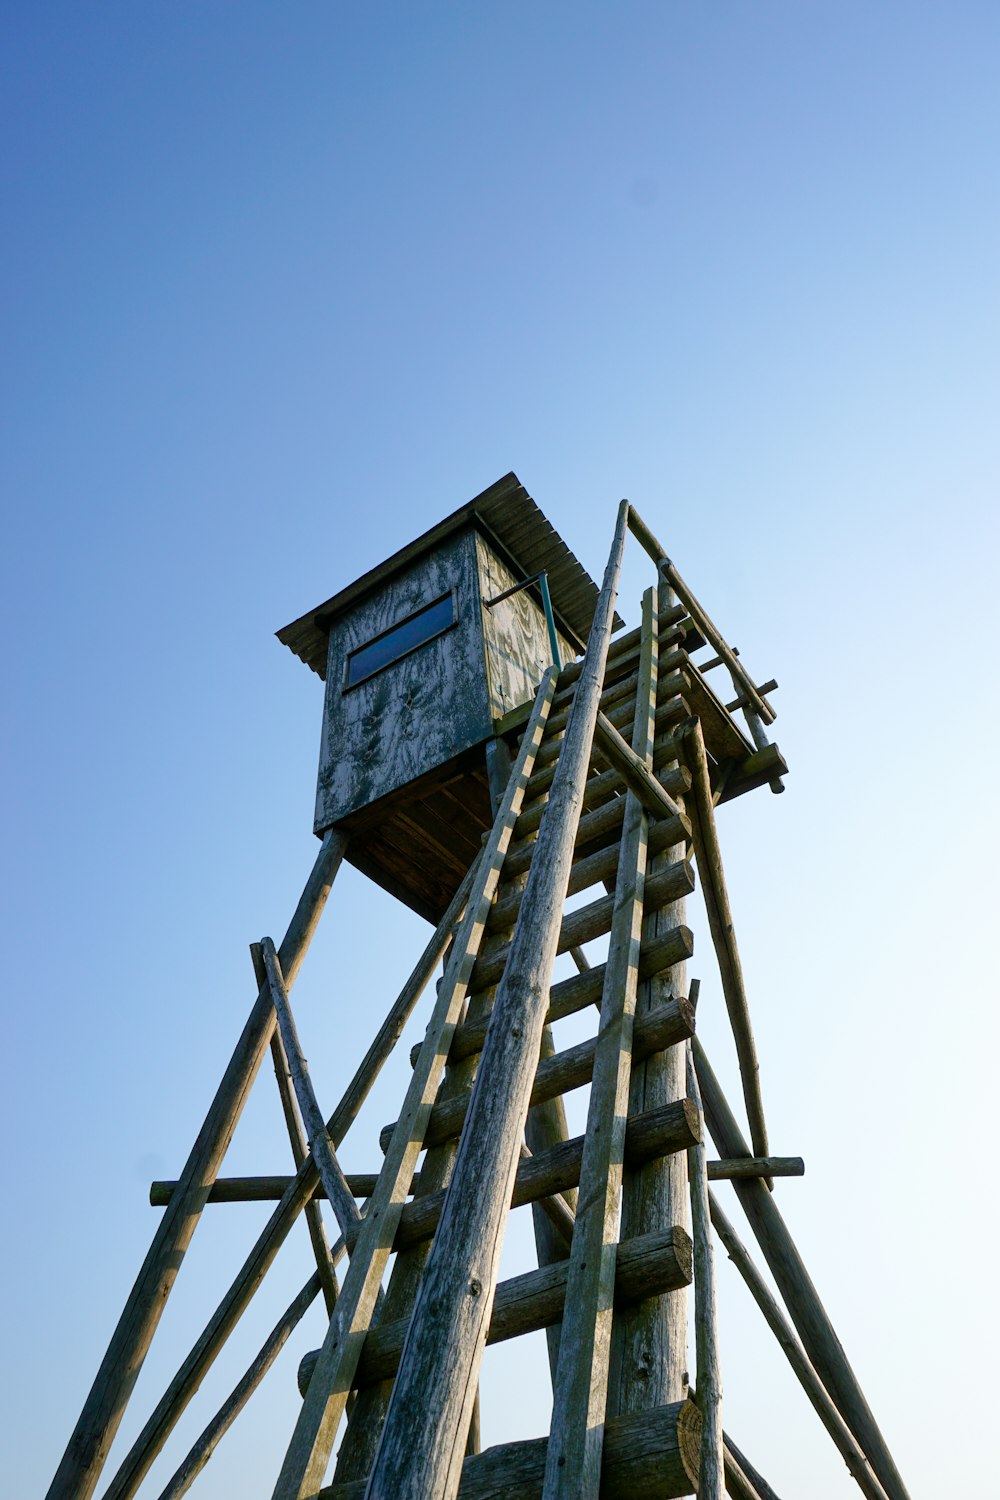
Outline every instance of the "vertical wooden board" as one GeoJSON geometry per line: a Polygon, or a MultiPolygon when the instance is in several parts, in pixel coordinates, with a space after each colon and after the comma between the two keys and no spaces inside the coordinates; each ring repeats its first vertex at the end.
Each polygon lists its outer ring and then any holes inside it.
{"type": "MultiPolygon", "coordinates": [[[[544,670],[551,664],[551,649],[544,612],[530,590],[523,590],[490,609],[482,607],[482,626],[491,713],[495,720],[533,699],[544,670]]],[[[477,534],[476,541],[480,591],[483,601],[493,598],[515,585],[520,579],[481,535],[477,534]]],[[[557,631],[562,665],[576,657],[576,649],[557,631]]]]}
{"type": "Polygon", "coordinates": [[[315,820],[318,832],[488,738],[493,733],[481,643],[481,613],[474,533],[470,529],[450,538],[331,623],[315,820]],[[345,673],[348,654],[448,592],[455,592],[457,624],[345,692],[345,673]]]}

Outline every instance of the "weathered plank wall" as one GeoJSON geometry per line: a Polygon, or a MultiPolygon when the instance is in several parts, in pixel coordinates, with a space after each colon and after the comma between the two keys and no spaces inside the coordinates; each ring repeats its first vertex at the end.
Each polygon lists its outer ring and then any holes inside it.
{"type": "MultiPolygon", "coordinates": [[[[551,651],[545,617],[541,606],[529,590],[524,590],[490,609],[482,609],[483,631],[492,718],[499,719],[513,709],[533,700],[543,673],[551,663],[551,651]]],[[[476,535],[481,594],[484,600],[494,598],[519,582],[524,574],[515,574],[483,536],[476,535]]],[[[559,634],[561,664],[565,665],[576,657],[576,649],[559,634]]]]}
{"type": "Polygon", "coordinates": [[[474,533],[470,530],[451,537],[331,623],[315,824],[318,832],[491,736],[492,723],[483,663],[480,594],[474,533]],[[346,692],[343,673],[348,654],[450,590],[455,592],[458,618],[455,626],[346,692]]]}

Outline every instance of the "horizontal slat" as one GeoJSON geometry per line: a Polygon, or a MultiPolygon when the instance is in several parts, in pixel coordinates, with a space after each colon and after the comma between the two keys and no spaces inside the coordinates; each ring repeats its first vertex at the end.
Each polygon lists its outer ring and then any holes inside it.
{"type": "MultiPolygon", "coordinates": [[[[701,1419],[696,1403],[690,1400],[631,1415],[611,1418],[605,1423],[599,1500],[668,1500],[693,1493],[698,1474],[701,1419]]],[[[546,1437],[496,1446],[464,1459],[458,1495],[460,1500],[538,1500],[542,1493],[546,1459],[547,1441],[546,1437]]],[[[317,1500],[364,1500],[367,1480],[334,1483],[318,1492],[317,1500]]]]}
{"type": "MultiPolygon", "coordinates": [[[[633,1041],[633,1058],[639,1060],[691,1036],[694,1031],[694,1012],[686,998],[677,997],[666,1001],[636,1020],[633,1041]]],[[[541,1061],[537,1069],[530,1102],[535,1105],[581,1086],[591,1080],[597,1038],[591,1038],[541,1061]]],[[[424,1138],[426,1146],[433,1146],[460,1134],[471,1093],[467,1092],[434,1105],[424,1138]]],[[[380,1144],[385,1151],[395,1123],[382,1128],[380,1144]]]]}
{"type": "MultiPolygon", "coordinates": [[[[609,930],[614,907],[614,895],[608,895],[564,915],[556,952],[566,952],[569,948],[591,941],[609,930]]],[[[647,882],[645,890],[645,910],[654,913],[670,901],[692,892],[695,887],[693,870],[687,860],[676,862],[647,882]]],[[[505,948],[492,957],[478,959],[473,969],[470,988],[477,990],[491,987],[500,981],[509,949],[505,948]]],[[[616,854],[613,846],[594,858],[602,860],[606,853],[616,854]]]]}
{"type": "MultiPolygon", "coordinates": [[[[616,1247],[614,1295],[617,1306],[680,1289],[691,1282],[692,1253],[690,1240],[683,1228],[638,1236],[616,1247]]],[[[505,1341],[556,1324],[563,1315],[569,1266],[566,1260],[509,1279],[498,1284],[487,1339],[488,1345],[505,1341]]],[[[355,1384],[359,1388],[392,1378],[396,1373],[410,1319],[404,1317],[374,1328],[367,1336],[358,1365],[355,1384]]],[[[308,1379],[318,1351],[304,1357],[299,1369],[300,1391],[308,1379]]]]}
{"type": "MultiPolygon", "coordinates": [[[[631,1167],[686,1149],[698,1139],[699,1124],[697,1111],[689,1099],[682,1099],[635,1116],[629,1120],[626,1133],[626,1163],[631,1167]]],[[[584,1138],[579,1136],[519,1162],[510,1206],[517,1207],[563,1192],[578,1185],[584,1138]]],[[[436,1229],[445,1197],[445,1191],[410,1200],[403,1208],[394,1244],[396,1251],[431,1237],[436,1229]]],[[[349,1252],[357,1238],[353,1227],[346,1238],[349,1252]]]]}

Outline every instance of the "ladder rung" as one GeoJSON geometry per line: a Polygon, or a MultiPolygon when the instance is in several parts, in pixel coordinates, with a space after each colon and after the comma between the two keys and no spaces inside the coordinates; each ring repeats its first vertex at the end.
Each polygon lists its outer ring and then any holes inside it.
{"type": "MultiPolygon", "coordinates": [[[[609,930],[614,907],[614,895],[610,894],[564,915],[556,952],[563,953],[571,947],[591,941],[609,930]]],[[[663,871],[647,880],[645,899],[647,913],[658,910],[670,901],[694,891],[694,874],[687,860],[676,862],[663,871]]],[[[506,962],[507,947],[490,958],[478,958],[473,969],[469,988],[477,990],[491,987],[498,982],[506,962]]],[[[606,860],[610,855],[609,867],[612,873],[617,862],[617,847],[602,851],[595,859],[606,860]]]]}
{"type": "MultiPolygon", "coordinates": [[[[635,1020],[632,1058],[638,1061],[687,1038],[694,1033],[694,1010],[685,998],[675,997],[660,1004],[635,1020]]],[[[530,1102],[535,1105],[591,1082],[597,1038],[590,1039],[540,1061],[535,1076],[530,1102]]],[[[431,1113],[424,1139],[427,1146],[437,1145],[460,1134],[468,1105],[469,1093],[462,1094],[436,1103],[431,1113]]],[[[395,1121],[381,1131],[380,1144],[384,1151],[395,1125],[395,1121]]]]}
{"type": "MultiPolygon", "coordinates": [[[[697,1111],[690,1100],[684,1098],[631,1117],[627,1126],[625,1147],[627,1167],[634,1168],[686,1149],[697,1141],[699,1124],[697,1111]]],[[[580,1135],[519,1162],[510,1207],[519,1207],[570,1189],[578,1185],[584,1138],[580,1135]]],[[[396,1251],[431,1238],[437,1226],[447,1190],[442,1191],[409,1200],[403,1207],[394,1241],[396,1251]]],[[[349,1253],[360,1230],[353,1226],[346,1237],[349,1253]]]]}
{"type": "MultiPolygon", "coordinates": [[[[691,1495],[698,1481],[702,1418],[694,1399],[608,1419],[604,1427],[600,1500],[638,1500],[654,1493],[658,1500],[691,1495]]],[[[464,1458],[457,1500],[494,1500],[499,1495],[542,1496],[548,1439],[543,1437],[497,1445],[464,1458]]],[[[364,1500],[367,1479],[336,1482],[317,1491],[317,1500],[364,1500]]]]}
{"type": "MultiPolygon", "coordinates": [[[[660,678],[657,685],[657,705],[666,706],[670,700],[682,695],[690,686],[690,679],[683,671],[674,671],[660,678]]],[[[565,726],[565,721],[551,734],[546,733],[535,760],[536,774],[539,767],[543,768],[558,758],[565,726]]],[[[630,727],[635,715],[635,697],[634,692],[630,697],[613,705],[607,715],[611,723],[620,730],[630,727]]],[[[657,728],[670,722],[668,717],[661,719],[662,707],[658,707],[656,721],[657,728]]],[[[526,798],[532,795],[532,776],[527,785],[526,798]]]]}
{"type": "MultiPolygon", "coordinates": [[[[634,698],[640,677],[636,666],[631,671],[605,688],[601,698],[600,707],[606,714],[610,707],[624,700],[634,698]]],[[[659,681],[663,681],[672,673],[683,669],[688,661],[688,654],[681,648],[675,648],[666,652],[659,661],[659,681]]],[[[561,707],[554,705],[552,714],[546,724],[545,735],[546,740],[565,729],[572,703],[572,695],[568,695],[566,703],[561,707]]],[[[638,655],[633,660],[638,661],[638,655]]]]}
{"type": "MultiPolygon", "coordinates": [[[[547,1020],[550,1024],[600,1002],[606,969],[603,962],[552,986],[547,1020]]],[[[642,982],[657,977],[678,963],[690,959],[693,953],[693,938],[689,927],[679,926],[658,937],[646,940],[640,950],[639,977],[642,982]]],[[[453,1046],[456,1061],[481,1050],[488,1022],[488,1017],[465,1023],[456,1030],[453,1046]]]]}
{"type": "MultiPolygon", "coordinates": [[[[679,1289],[691,1283],[692,1253],[690,1238],[682,1227],[637,1236],[616,1246],[614,1299],[618,1306],[679,1289]]],[[[568,1261],[563,1261],[506,1280],[497,1285],[487,1344],[502,1342],[559,1323],[563,1313],[568,1273],[568,1261]]],[[[366,1338],[356,1374],[356,1387],[362,1387],[395,1377],[410,1319],[403,1317],[372,1329],[366,1338]]]]}

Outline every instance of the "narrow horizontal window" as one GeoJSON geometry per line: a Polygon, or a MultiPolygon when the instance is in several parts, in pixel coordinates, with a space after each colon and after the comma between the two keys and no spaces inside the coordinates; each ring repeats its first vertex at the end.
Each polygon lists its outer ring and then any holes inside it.
{"type": "Polygon", "coordinates": [[[344,686],[345,690],[354,686],[451,628],[456,622],[455,594],[450,593],[427,605],[371,641],[348,654],[344,686]]]}

